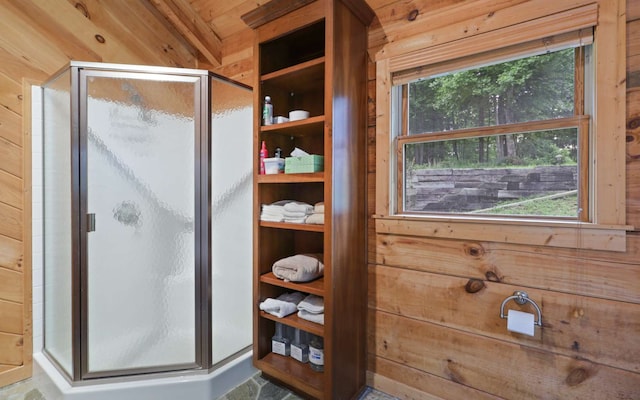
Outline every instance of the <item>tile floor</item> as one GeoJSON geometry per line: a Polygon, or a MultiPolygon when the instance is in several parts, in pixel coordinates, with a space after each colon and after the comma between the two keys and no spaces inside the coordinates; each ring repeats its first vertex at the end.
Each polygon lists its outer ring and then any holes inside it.
{"type": "MultiPolygon", "coordinates": [[[[259,373],[216,400],[301,400],[302,398],[288,390],[262,378],[259,373]]],[[[34,377],[0,389],[0,399],[5,400],[59,400],[56,395],[42,394],[52,392],[47,386],[51,384],[47,378],[40,377],[34,373],[34,377]]],[[[359,400],[397,400],[396,398],[371,388],[366,388],[359,400]]]]}

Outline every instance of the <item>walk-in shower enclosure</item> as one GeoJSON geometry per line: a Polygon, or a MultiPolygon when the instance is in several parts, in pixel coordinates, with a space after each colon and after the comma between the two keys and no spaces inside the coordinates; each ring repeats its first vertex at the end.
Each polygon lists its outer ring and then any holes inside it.
{"type": "Polygon", "coordinates": [[[184,370],[211,370],[247,350],[251,343],[251,261],[252,97],[250,89],[201,70],[73,62],[43,85],[43,166],[44,352],[71,381],[184,370]]]}

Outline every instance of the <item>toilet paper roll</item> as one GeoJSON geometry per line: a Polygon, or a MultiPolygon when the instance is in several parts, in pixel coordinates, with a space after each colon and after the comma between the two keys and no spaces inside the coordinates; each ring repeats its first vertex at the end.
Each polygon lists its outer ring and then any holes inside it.
{"type": "Polygon", "coordinates": [[[534,336],[535,316],[532,314],[509,309],[507,317],[507,329],[510,331],[528,335],[530,336],[534,336]]]}

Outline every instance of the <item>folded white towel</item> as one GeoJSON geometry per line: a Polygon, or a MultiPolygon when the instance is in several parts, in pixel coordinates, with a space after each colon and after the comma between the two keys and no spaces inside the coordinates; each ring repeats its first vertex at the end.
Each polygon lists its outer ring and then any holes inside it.
{"type": "Polygon", "coordinates": [[[314,205],[313,213],[324,213],[324,204],[323,202],[319,202],[314,205]]]}
{"type": "Polygon", "coordinates": [[[285,218],[303,218],[309,215],[303,212],[297,212],[285,211],[283,215],[284,215],[285,218]]]}
{"type": "Polygon", "coordinates": [[[313,206],[309,204],[301,202],[291,202],[284,205],[284,210],[290,212],[302,212],[306,214],[310,214],[313,210],[313,206]]]}
{"type": "Polygon", "coordinates": [[[264,221],[273,222],[283,222],[284,220],[285,219],[281,216],[262,215],[260,216],[260,220],[264,221]]]}
{"type": "Polygon", "coordinates": [[[309,224],[324,224],[324,213],[316,213],[314,212],[313,214],[307,217],[305,222],[309,224]]]}
{"type": "Polygon", "coordinates": [[[264,311],[277,317],[282,318],[292,313],[296,312],[298,303],[304,298],[304,294],[297,292],[285,293],[275,299],[271,298],[268,298],[259,305],[260,310],[264,311]]]}
{"type": "Polygon", "coordinates": [[[322,262],[322,254],[299,254],[278,260],[273,264],[272,269],[275,276],[286,281],[299,282],[306,282],[317,278],[323,275],[324,266],[322,262]]]}
{"type": "Polygon", "coordinates": [[[316,314],[303,310],[299,310],[297,315],[301,318],[309,321],[324,325],[324,313],[316,314]]]}
{"type": "Polygon", "coordinates": [[[284,206],[278,205],[273,205],[263,204],[262,207],[262,212],[267,213],[271,213],[280,214],[284,213],[284,206]]]}
{"type": "Polygon", "coordinates": [[[305,222],[306,218],[307,217],[302,217],[304,218],[284,218],[284,222],[291,223],[300,223],[300,224],[305,222]]]}
{"type": "Polygon", "coordinates": [[[303,299],[297,306],[298,310],[302,310],[306,311],[310,313],[317,314],[324,313],[324,302],[322,297],[316,295],[310,294],[303,299]]]}

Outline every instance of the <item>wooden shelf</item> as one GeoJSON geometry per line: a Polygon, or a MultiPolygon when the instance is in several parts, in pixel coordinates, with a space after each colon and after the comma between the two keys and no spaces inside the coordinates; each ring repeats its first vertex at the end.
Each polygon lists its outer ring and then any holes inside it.
{"type": "Polygon", "coordinates": [[[285,325],[294,327],[313,334],[319,336],[324,336],[324,326],[320,324],[305,320],[299,317],[295,313],[290,315],[283,318],[280,318],[265,312],[261,310],[260,315],[261,317],[285,324],[285,325]]]}
{"type": "Polygon", "coordinates": [[[260,282],[266,283],[272,285],[286,288],[302,292],[313,294],[324,297],[324,277],[321,277],[315,280],[308,282],[303,282],[299,283],[295,282],[288,282],[278,278],[271,272],[269,272],[260,276],[260,282]]]}
{"type": "Polygon", "coordinates": [[[256,180],[258,184],[283,183],[301,183],[324,182],[324,172],[317,172],[315,173],[308,173],[286,174],[271,174],[257,175],[256,180]]]}
{"type": "Polygon", "coordinates": [[[310,90],[314,88],[321,88],[324,84],[324,66],[325,58],[321,57],[316,59],[286,68],[267,74],[261,76],[262,83],[272,89],[277,88],[282,88],[289,92],[301,92],[310,90]]]}
{"type": "Polygon", "coordinates": [[[271,97],[275,115],[287,115],[290,110],[308,110],[311,118],[262,127],[261,114],[254,113],[254,147],[258,149],[263,140],[269,149],[281,148],[286,154],[296,147],[324,157],[325,171],[313,173],[254,175],[254,227],[253,296],[254,304],[287,291],[297,291],[322,296],[327,304],[337,305],[339,312],[324,314],[328,327],[298,318],[296,313],[281,319],[254,308],[254,364],[266,376],[282,382],[305,397],[320,400],[356,398],[366,383],[366,306],[367,302],[366,217],[366,159],[367,65],[366,24],[364,17],[375,15],[364,0],[350,0],[344,5],[332,0],[274,0],[262,6],[260,14],[249,17],[255,29],[254,107],[261,110],[265,96],[271,97]],[[319,373],[291,358],[270,353],[274,321],[324,337],[325,348],[325,373],[319,373]],[[312,203],[320,200],[326,203],[324,225],[260,221],[262,204],[270,204],[282,199],[292,199],[312,203]],[[290,254],[322,253],[326,276],[307,283],[285,282],[270,272],[272,262],[290,254]],[[258,25],[257,20],[269,21],[258,25]]]}
{"type": "Polygon", "coordinates": [[[295,137],[301,137],[315,135],[322,136],[324,132],[323,129],[325,119],[325,115],[320,115],[301,120],[287,122],[279,124],[267,125],[260,128],[262,133],[272,133],[295,137]]]}
{"type": "Polygon", "coordinates": [[[324,74],[323,68],[324,66],[325,58],[324,56],[312,60],[291,66],[286,68],[266,74],[262,75],[261,79],[263,82],[268,81],[274,79],[285,77],[288,79],[300,74],[307,74],[311,72],[315,74],[324,74]]]}
{"type": "Polygon", "coordinates": [[[323,398],[324,373],[312,370],[308,363],[303,364],[292,358],[272,353],[268,353],[266,356],[260,359],[255,362],[256,367],[262,370],[265,374],[283,382],[314,397],[319,399],[323,398]]]}
{"type": "Polygon", "coordinates": [[[260,221],[260,226],[263,227],[273,228],[280,229],[297,230],[301,231],[322,232],[324,231],[324,224],[314,224],[294,223],[276,222],[264,221],[260,221]]]}

